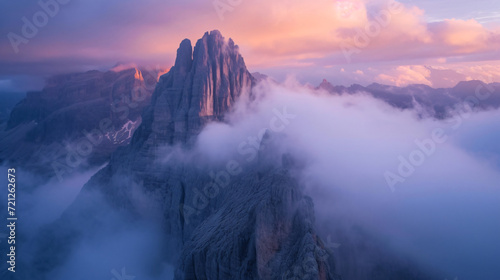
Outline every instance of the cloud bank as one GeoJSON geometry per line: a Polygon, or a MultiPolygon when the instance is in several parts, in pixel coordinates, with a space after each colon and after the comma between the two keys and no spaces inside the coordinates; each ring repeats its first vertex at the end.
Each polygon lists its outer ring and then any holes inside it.
{"type": "MultiPolygon", "coordinates": [[[[293,80],[288,80],[283,86],[264,81],[254,89],[252,101],[242,98],[224,123],[211,123],[201,133],[192,151],[186,151],[175,147],[165,152],[165,156],[216,165],[237,159],[243,163],[253,163],[260,140],[266,131],[273,131],[276,153],[290,153],[302,167],[292,174],[302,183],[305,193],[313,198],[317,218],[316,225],[324,240],[341,243],[341,247],[334,251],[339,269],[349,271],[349,244],[361,241],[355,237],[345,237],[355,228],[361,228],[370,239],[385,240],[377,245],[399,258],[409,258],[427,269],[439,272],[449,278],[485,280],[494,279],[500,272],[495,262],[500,256],[500,221],[495,218],[500,209],[500,151],[497,144],[500,138],[499,111],[474,112],[458,128],[453,130],[454,122],[418,118],[415,111],[400,111],[365,94],[334,96],[302,86],[293,80]],[[413,150],[420,149],[415,140],[428,139],[436,128],[442,129],[447,140],[436,145],[434,150],[405,180],[390,188],[384,175],[388,171],[396,173],[403,157],[408,159],[413,150]]],[[[111,211],[105,204],[95,222],[114,221],[94,235],[86,234],[71,247],[70,255],[50,275],[51,279],[67,279],[79,275],[83,278],[113,278],[113,270],[120,274],[123,266],[127,273],[144,279],[168,279],[172,274],[172,264],[162,262],[170,253],[164,233],[148,220],[141,224],[131,224],[119,212],[111,211]]],[[[24,193],[24,222],[30,225],[19,229],[27,245],[38,235],[40,226],[52,222],[68,204],[81,185],[93,172],[76,176],[67,183],[73,186],[64,197],[58,189],[48,193],[54,186],[47,185],[32,193],[24,193]],[[53,210],[44,216],[46,209],[53,210]]],[[[363,265],[374,260],[367,257],[354,263],[361,274],[363,265]]],[[[143,197],[139,193],[133,196],[138,204],[143,197]]],[[[95,197],[85,203],[94,203],[99,199],[95,197]]]]}
{"type": "MultiPolygon", "coordinates": [[[[263,128],[267,128],[275,108],[286,108],[287,112],[295,116],[281,133],[285,136],[279,138],[279,152],[289,152],[306,167],[297,175],[305,187],[305,192],[313,198],[318,218],[318,227],[322,229],[325,239],[343,238],[341,232],[349,232],[353,226],[363,228],[369,236],[386,240],[385,246],[403,258],[411,258],[424,267],[460,279],[493,279],[500,272],[493,263],[499,256],[500,222],[495,218],[500,209],[500,173],[498,141],[500,136],[499,125],[500,111],[476,112],[464,120],[459,127],[454,129],[456,122],[451,120],[418,119],[415,112],[397,110],[364,94],[357,95],[331,96],[325,93],[313,91],[289,81],[286,87],[262,84],[258,105],[235,112],[228,124],[213,124],[208,126],[199,138],[199,147],[205,154],[222,160],[232,153],[237,155],[237,147],[250,136],[258,135],[263,128]],[[446,141],[436,144],[434,151],[419,165],[411,175],[391,189],[383,175],[388,171],[397,173],[402,158],[408,159],[413,150],[420,149],[416,142],[431,138],[435,129],[442,130],[446,141]]],[[[346,260],[339,257],[340,268],[346,260]]]]}

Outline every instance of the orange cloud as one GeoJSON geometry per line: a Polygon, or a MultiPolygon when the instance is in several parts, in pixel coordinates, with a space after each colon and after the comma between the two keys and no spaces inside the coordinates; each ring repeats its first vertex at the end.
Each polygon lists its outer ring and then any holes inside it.
{"type": "Polygon", "coordinates": [[[404,86],[410,84],[423,84],[427,85],[432,86],[432,83],[428,80],[431,74],[430,70],[423,66],[417,65],[411,66],[400,66],[391,72],[383,74],[377,75],[376,80],[382,83],[399,86],[404,86]]]}
{"type": "Polygon", "coordinates": [[[442,87],[453,87],[459,82],[465,80],[479,80],[488,83],[500,81],[500,61],[494,62],[484,62],[479,65],[473,62],[466,62],[450,64],[445,66],[439,65],[409,65],[386,67],[376,69],[370,68],[370,73],[375,73],[374,81],[385,84],[400,86],[405,86],[411,84],[424,84],[435,88],[442,87]]]}
{"type": "Polygon", "coordinates": [[[379,60],[395,60],[400,59],[446,57],[490,51],[500,46],[500,40],[493,40],[496,33],[487,29],[476,21],[450,20],[430,24],[425,21],[425,11],[415,6],[406,6],[395,1],[321,0],[306,3],[299,0],[286,1],[282,0],[271,1],[256,0],[250,5],[245,2],[225,18],[227,24],[222,27],[223,34],[230,34],[241,46],[250,65],[261,67],[274,67],[291,60],[308,60],[331,56],[340,55],[341,59],[337,59],[337,63],[346,63],[351,62],[341,58],[347,47],[348,51],[355,53],[356,62],[379,60]],[[376,8],[367,9],[374,4],[376,8]]]}
{"type": "Polygon", "coordinates": [[[492,36],[496,36],[494,32],[488,30],[475,20],[473,19],[465,21],[466,20],[447,19],[442,22],[437,24],[435,35],[436,39],[445,44],[457,48],[462,52],[471,52],[483,50],[489,47],[489,41],[492,36]]]}

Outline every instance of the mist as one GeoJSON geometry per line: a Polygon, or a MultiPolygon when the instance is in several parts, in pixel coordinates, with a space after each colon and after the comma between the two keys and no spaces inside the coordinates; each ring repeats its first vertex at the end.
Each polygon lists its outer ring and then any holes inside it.
{"type": "MultiPolygon", "coordinates": [[[[361,229],[364,235],[398,258],[408,259],[431,271],[452,279],[494,279],[500,272],[494,262],[500,258],[500,220],[495,218],[500,211],[500,167],[499,163],[500,111],[477,111],[472,108],[465,114],[457,113],[448,120],[421,119],[416,111],[396,109],[365,94],[334,96],[302,86],[293,80],[288,80],[281,86],[268,81],[261,84],[253,91],[254,103],[241,102],[230,116],[227,124],[217,123],[211,124],[199,135],[197,149],[215,162],[234,159],[242,163],[255,161],[250,152],[243,155],[241,147],[251,148],[252,139],[259,138],[267,131],[279,134],[279,153],[290,153],[305,166],[296,176],[302,183],[305,193],[314,199],[317,221],[317,226],[327,242],[359,242],[353,234],[353,229],[361,229]],[[271,124],[278,111],[292,116],[278,129],[272,130],[271,124]],[[413,166],[402,176],[399,171],[402,161],[413,166]],[[398,176],[399,180],[389,180],[388,173],[398,176]]],[[[334,254],[345,255],[350,245],[345,243],[334,254]]],[[[342,256],[336,260],[342,268],[342,256]]],[[[370,257],[358,255],[358,259],[370,257]]]]}
{"type": "MultiPolygon", "coordinates": [[[[101,193],[96,191],[82,191],[83,186],[103,167],[99,167],[85,172],[76,172],[60,182],[55,176],[45,183],[37,176],[21,168],[16,168],[16,206],[18,220],[16,224],[16,239],[17,255],[16,274],[13,279],[26,279],[41,276],[35,267],[40,248],[48,249],[45,258],[58,259],[61,252],[65,258],[55,267],[46,267],[48,275],[43,276],[53,280],[64,279],[131,279],[129,277],[139,277],[146,280],[165,279],[173,279],[174,267],[165,261],[165,255],[170,253],[163,236],[161,226],[149,220],[131,222],[130,215],[121,210],[114,208],[103,198],[101,193]],[[72,233],[68,241],[67,228],[77,231],[72,233]],[[69,221],[63,218],[67,212],[71,215],[69,221]],[[91,219],[86,219],[84,215],[91,215],[91,219]],[[55,238],[58,244],[50,244],[55,238]],[[64,256],[65,250],[70,253],[64,256]],[[49,253],[55,249],[55,254],[49,253]]],[[[2,235],[0,247],[7,252],[7,243],[2,235]]],[[[6,174],[9,166],[2,166],[0,170],[6,174]]],[[[7,209],[6,200],[0,203],[1,208],[7,209]]],[[[7,187],[2,192],[2,197],[7,197],[7,187]]],[[[13,277],[10,273],[4,277],[13,277]]],[[[119,180],[128,180],[123,177],[119,180]]]]}
{"type": "MultiPolygon", "coordinates": [[[[266,80],[256,86],[250,96],[240,98],[224,122],[212,122],[203,129],[192,148],[176,146],[163,148],[159,163],[176,162],[221,166],[229,162],[237,162],[244,172],[247,166],[258,162],[260,143],[265,134],[272,139],[276,154],[290,153],[300,166],[292,175],[300,181],[304,192],[313,198],[316,214],[316,226],[323,240],[340,244],[333,252],[339,269],[346,273],[345,277],[362,275],[363,267],[375,261],[382,255],[413,262],[424,268],[450,279],[493,280],[500,272],[495,262],[500,258],[500,220],[494,218],[500,211],[500,128],[500,111],[473,111],[468,114],[457,114],[448,120],[422,119],[416,111],[397,109],[364,93],[336,96],[301,85],[291,78],[281,85],[266,80]],[[370,243],[369,249],[377,252],[354,252],[356,244],[370,243]],[[356,261],[348,266],[346,256],[355,256],[356,261]]],[[[18,233],[22,241],[21,254],[30,255],[34,253],[31,245],[42,237],[45,227],[54,226],[69,206],[76,213],[91,215],[91,221],[85,221],[78,215],[73,222],[80,231],[78,240],[69,244],[69,255],[47,275],[51,279],[110,279],[128,276],[151,280],[173,278],[175,264],[164,261],[177,253],[169,249],[168,239],[157,222],[155,209],[150,207],[150,195],[135,187],[132,201],[138,209],[143,202],[143,215],[150,215],[151,219],[131,222],[130,218],[104,201],[98,192],[80,193],[82,187],[99,169],[74,174],[60,183],[55,179],[33,188],[38,182],[35,176],[21,172],[18,187],[19,215],[20,219],[18,233]],[[84,213],[90,204],[96,212],[84,213]],[[80,200],[77,206],[73,203],[78,196],[80,200]],[[88,225],[99,226],[89,230],[88,225]]],[[[124,185],[130,178],[125,176],[115,179],[117,185],[124,185]]],[[[25,266],[30,266],[30,258],[26,258],[25,266]]]]}

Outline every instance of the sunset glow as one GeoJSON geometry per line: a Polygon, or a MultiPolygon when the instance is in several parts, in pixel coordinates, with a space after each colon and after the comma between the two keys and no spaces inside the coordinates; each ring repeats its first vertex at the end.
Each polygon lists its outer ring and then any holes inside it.
{"type": "MultiPolygon", "coordinates": [[[[113,17],[108,17],[104,10],[113,8],[112,4],[104,4],[98,1],[88,1],[83,5],[76,1],[60,6],[61,13],[49,20],[28,43],[18,43],[14,48],[7,36],[0,42],[0,56],[3,65],[0,79],[6,79],[27,73],[38,76],[70,70],[76,71],[92,68],[108,69],[119,62],[153,66],[160,64],[164,69],[172,66],[178,42],[186,37],[192,39],[197,38],[208,29],[218,29],[238,43],[251,71],[257,71],[284,78],[285,69],[303,82],[318,83],[323,77],[346,85],[357,81],[357,70],[370,74],[370,68],[381,72],[364,78],[364,82],[382,81],[396,85],[404,85],[410,83],[441,84],[428,79],[429,74],[425,67],[430,66],[449,70],[468,77],[473,73],[488,82],[500,80],[498,64],[500,44],[500,19],[487,13],[487,21],[484,14],[491,10],[491,2],[483,1],[471,5],[484,6],[482,13],[466,16],[462,15],[468,7],[464,7],[453,17],[449,16],[451,9],[444,12],[446,6],[454,6],[455,1],[440,1],[441,10],[432,8],[426,1],[352,0],[320,0],[312,2],[279,0],[270,2],[262,0],[236,2],[232,5],[218,5],[214,2],[193,0],[182,2],[146,0],[138,4],[131,1],[120,4],[120,9],[114,11],[113,17]],[[485,64],[495,71],[483,72],[477,68],[472,69],[474,63],[485,64]],[[73,40],[69,41],[64,39],[69,34],[73,34],[73,40]],[[92,14],[93,21],[87,21],[86,14],[92,14]],[[32,65],[37,65],[36,74],[31,71],[32,65]],[[350,69],[348,77],[341,69],[350,69]],[[339,79],[335,77],[341,74],[345,77],[339,79]],[[20,54],[13,52],[17,47],[20,54]]],[[[30,1],[31,5],[5,4],[12,11],[2,22],[1,30],[5,35],[10,32],[22,35],[23,17],[31,19],[40,6],[34,1],[30,1]]]]}

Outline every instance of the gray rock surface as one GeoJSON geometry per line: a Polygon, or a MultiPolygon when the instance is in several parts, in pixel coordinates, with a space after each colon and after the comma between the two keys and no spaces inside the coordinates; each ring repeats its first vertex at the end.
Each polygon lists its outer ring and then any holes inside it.
{"type": "Polygon", "coordinates": [[[157,138],[156,143],[166,144],[183,143],[187,142],[189,138],[197,134],[208,121],[223,120],[225,113],[229,111],[237,98],[242,94],[248,94],[252,83],[252,77],[246,68],[244,61],[239,53],[238,48],[231,39],[226,42],[218,30],[210,33],[206,33],[196,44],[193,51],[190,41],[186,39],[180,45],[174,67],[166,75],[162,76],[154,93],[152,104],[146,113],[144,130],[136,137],[147,141],[152,136],[157,138]]]}

